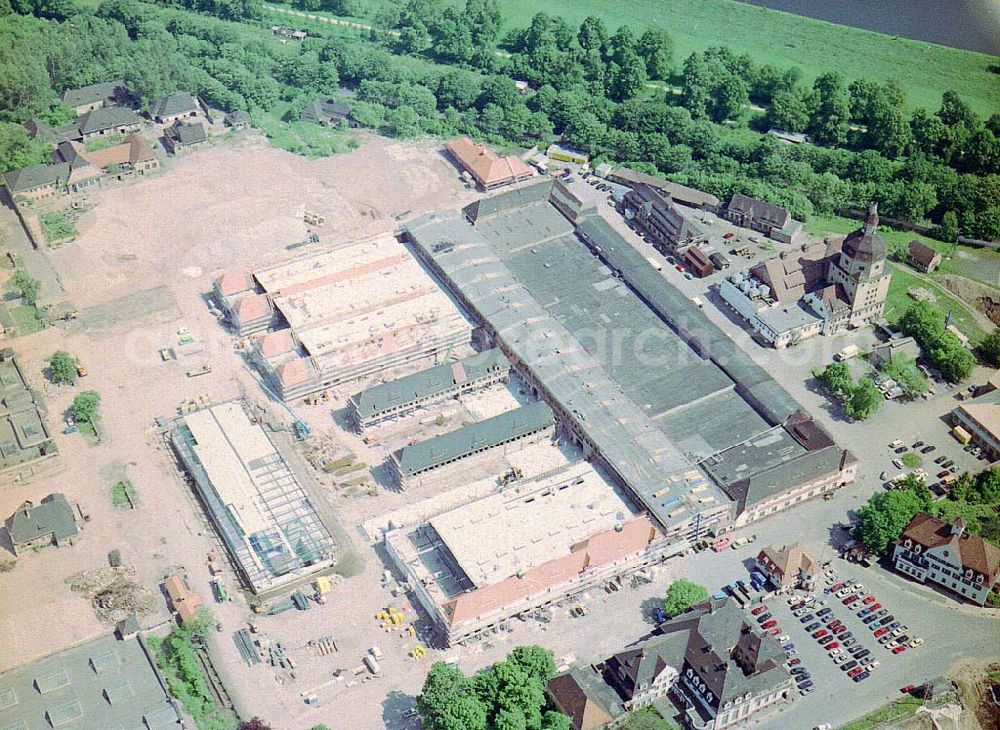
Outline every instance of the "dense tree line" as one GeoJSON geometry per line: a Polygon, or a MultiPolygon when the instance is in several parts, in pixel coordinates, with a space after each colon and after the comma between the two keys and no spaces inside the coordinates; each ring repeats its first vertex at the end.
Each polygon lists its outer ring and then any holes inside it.
{"type": "Polygon", "coordinates": [[[914,337],[920,346],[925,356],[948,382],[958,382],[968,377],[975,365],[975,359],[971,352],[964,347],[956,335],[947,330],[945,322],[938,310],[927,302],[919,302],[910,306],[899,321],[899,327],[907,335],[914,337]]]}
{"type": "MultiPolygon", "coordinates": [[[[588,17],[576,29],[560,18],[539,12],[528,27],[500,36],[501,18],[498,0],[467,0],[462,7],[436,0],[414,0],[379,11],[376,31],[354,39],[315,29],[305,43],[276,47],[257,22],[261,0],[158,0],[159,6],[135,0],[104,0],[95,13],[77,9],[67,0],[0,0],[0,12],[29,14],[35,17],[8,18],[0,34],[0,121],[64,117],[56,91],[120,75],[147,101],[177,88],[191,89],[218,108],[274,109],[279,103],[290,104],[292,116],[318,93],[332,93],[341,85],[358,91],[357,120],[391,135],[468,134],[501,144],[544,145],[556,134],[600,159],[612,159],[727,198],[738,191],[785,206],[800,220],[877,200],[887,217],[940,222],[940,237],[1000,238],[1000,113],[983,122],[952,92],[944,93],[940,109],[905,114],[903,93],[896,83],[881,85],[826,73],[805,87],[799,69],[779,69],[723,48],[711,48],[676,63],[670,34],[653,28],[640,35],[624,26],[612,31],[599,18],[588,17]],[[809,133],[816,144],[786,145],[760,132],[770,126],[809,133]],[[432,63],[401,63],[398,54],[419,55],[432,63]],[[223,22],[210,16],[251,21],[249,26],[223,22]],[[521,94],[514,80],[528,81],[532,90],[521,94]],[[679,94],[661,82],[680,84],[679,94]],[[763,117],[752,104],[768,108],[763,117]]],[[[15,129],[0,126],[0,152],[5,160],[33,160],[44,154],[15,129]]],[[[332,12],[351,12],[350,0],[306,0],[332,12]]]]}

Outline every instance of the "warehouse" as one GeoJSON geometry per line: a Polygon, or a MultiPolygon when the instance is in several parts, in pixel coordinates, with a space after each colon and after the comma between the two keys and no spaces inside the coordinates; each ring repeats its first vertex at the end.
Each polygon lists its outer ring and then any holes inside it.
{"type": "Polygon", "coordinates": [[[331,566],[336,545],[299,478],[261,425],[253,420],[243,402],[227,402],[179,418],[171,435],[171,444],[194,483],[195,490],[223,540],[246,585],[256,594],[276,589],[331,566]]]}
{"type": "MultiPolygon", "coordinates": [[[[543,402],[535,402],[499,415],[466,425],[458,429],[427,440],[407,446],[392,454],[389,464],[391,472],[402,487],[418,486],[431,471],[436,479],[446,473],[445,469],[474,456],[488,452],[501,453],[522,448],[526,444],[538,441],[552,434],[555,422],[552,410],[543,402]]],[[[458,468],[467,468],[463,462],[458,468]]]]}
{"type": "MultiPolygon", "coordinates": [[[[732,526],[741,503],[723,492],[698,463],[785,423],[801,406],[676,288],[669,285],[647,260],[600,216],[587,216],[572,224],[531,187],[479,202],[474,215],[435,214],[416,220],[405,232],[417,251],[496,341],[521,375],[549,403],[588,456],[594,456],[656,519],[670,539],[694,538],[732,526]]],[[[800,452],[787,472],[812,482],[806,462],[814,458],[800,452]]],[[[853,470],[844,470],[843,479],[853,479],[853,470]]]]}
{"type": "Polygon", "coordinates": [[[453,362],[435,366],[398,379],[375,385],[351,396],[348,402],[348,410],[351,421],[360,432],[367,428],[386,421],[403,417],[422,407],[506,381],[510,368],[510,363],[498,349],[493,348],[453,362]]]}
{"type": "Polygon", "coordinates": [[[264,375],[269,387],[283,399],[300,398],[342,383],[376,377],[388,369],[440,361],[446,353],[471,342],[471,326],[463,314],[428,275],[410,253],[392,236],[384,235],[309,253],[250,273],[240,271],[227,273],[218,279],[214,290],[230,320],[240,336],[270,328],[275,330],[257,339],[250,358],[264,375]]]}
{"type": "Polygon", "coordinates": [[[145,730],[180,730],[184,727],[145,645],[137,638],[117,640],[111,635],[106,635],[0,674],[0,727],[11,730],[49,730],[61,727],[96,729],[141,728],[145,730]]]}
{"type": "Polygon", "coordinates": [[[450,645],[488,636],[504,629],[510,617],[529,614],[662,560],[668,547],[661,533],[645,517],[635,517],[632,508],[590,464],[578,461],[535,479],[520,482],[504,490],[436,516],[417,526],[399,528],[386,534],[386,549],[409,580],[420,602],[450,645]],[[495,535],[497,539],[483,540],[483,534],[495,535]]]}

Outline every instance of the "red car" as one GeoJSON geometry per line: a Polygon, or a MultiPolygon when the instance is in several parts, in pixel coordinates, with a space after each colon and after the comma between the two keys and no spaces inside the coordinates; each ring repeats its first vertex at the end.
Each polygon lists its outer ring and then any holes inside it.
{"type": "Polygon", "coordinates": [[[873,612],[880,610],[882,607],[880,603],[876,603],[870,606],[870,610],[873,612]]]}
{"type": "Polygon", "coordinates": [[[771,636],[777,636],[781,633],[781,629],[776,627],[769,630],[766,633],[771,636]]]}
{"type": "Polygon", "coordinates": [[[937,473],[937,478],[941,479],[949,475],[950,472],[947,470],[942,470],[944,471],[937,473]]]}
{"type": "Polygon", "coordinates": [[[821,638],[829,633],[825,629],[821,629],[812,633],[811,636],[816,639],[821,638]]]}
{"type": "Polygon", "coordinates": [[[908,694],[909,693],[916,688],[916,684],[908,684],[900,689],[900,692],[904,694],[908,694]]]}
{"type": "Polygon", "coordinates": [[[856,596],[853,594],[842,600],[843,605],[849,605],[849,604],[854,602],[854,601],[858,600],[856,596]]]}
{"type": "Polygon", "coordinates": [[[679,263],[675,265],[675,269],[679,272],[684,272],[685,270],[684,266],[683,265],[679,263]]]}
{"type": "Polygon", "coordinates": [[[846,585],[846,583],[842,582],[841,582],[834,585],[830,589],[832,593],[835,593],[843,589],[846,585]]]}
{"type": "Polygon", "coordinates": [[[907,647],[906,645],[900,645],[892,649],[892,653],[895,654],[899,654],[905,651],[907,647]]]}
{"type": "Polygon", "coordinates": [[[862,600],[862,604],[868,605],[874,602],[876,599],[874,595],[870,595],[866,597],[862,600]]]}
{"type": "Polygon", "coordinates": [[[752,615],[759,615],[767,610],[767,605],[762,605],[755,608],[751,611],[752,615]]]}
{"type": "Polygon", "coordinates": [[[790,666],[795,666],[801,664],[801,659],[797,657],[796,657],[786,662],[790,666]]]}
{"type": "Polygon", "coordinates": [[[847,675],[852,678],[864,671],[863,667],[855,667],[848,671],[847,675]]]}
{"type": "Polygon", "coordinates": [[[727,233],[723,235],[723,238],[728,240],[734,237],[734,233],[730,232],[727,232],[727,233]]]}
{"type": "Polygon", "coordinates": [[[840,626],[843,626],[843,622],[838,619],[833,621],[828,624],[828,628],[833,629],[834,629],[840,626]]]}
{"type": "Polygon", "coordinates": [[[828,643],[825,647],[826,650],[832,650],[840,647],[840,646],[839,642],[835,641],[828,643]]]}
{"type": "Polygon", "coordinates": [[[762,628],[765,629],[769,629],[773,628],[777,626],[777,621],[772,619],[762,624],[762,628]]]}
{"type": "Polygon", "coordinates": [[[874,637],[878,638],[879,637],[883,636],[884,634],[888,633],[889,629],[887,627],[883,627],[881,628],[880,628],[874,632],[874,637]]]}
{"type": "Polygon", "coordinates": [[[847,631],[847,627],[842,625],[832,629],[832,630],[835,635],[839,635],[847,631]]]}

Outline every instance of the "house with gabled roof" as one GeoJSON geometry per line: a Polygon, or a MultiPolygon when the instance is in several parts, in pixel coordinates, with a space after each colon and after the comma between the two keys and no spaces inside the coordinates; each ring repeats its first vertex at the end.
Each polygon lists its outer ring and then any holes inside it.
{"type": "Polygon", "coordinates": [[[188,92],[175,92],[152,103],[148,112],[151,119],[158,123],[168,124],[184,118],[197,116],[200,110],[200,106],[196,97],[188,92]]]}
{"type": "Polygon", "coordinates": [[[758,553],[756,560],[763,573],[770,578],[773,583],[782,589],[799,588],[811,590],[820,574],[820,567],[818,562],[798,544],[780,547],[767,546],[758,553]]]}
{"type": "Polygon", "coordinates": [[[32,548],[52,545],[59,546],[68,544],[79,532],[72,507],[62,493],[54,493],[44,497],[38,505],[26,500],[6,521],[5,526],[13,548],[15,555],[32,548]]]}
{"type": "Polygon", "coordinates": [[[200,122],[187,122],[179,119],[164,130],[163,142],[169,152],[176,155],[206,145],[208,140],[207,132],[204,125],[200,122]]]}
{"type": "Polygon", "coordinates": [[[92,84],[77,88],[65,90],[60,97],[63,104],[72,109],[78,116],[99,108],[125,105],[131,102],[132,93],[127,87],[122,79],[93,83],[92,84]]]}
{"type": "Polygon", "coordinates": [[[525,163],[516,156],[501,157],[484,145],[477,144],[467,137],[462,137],[448,143],[447,150],[458,166],[469,173],[479,186],[486,190],[490,190],[520,181],[529,179],[534,176],[534,171],[525,163]]]}

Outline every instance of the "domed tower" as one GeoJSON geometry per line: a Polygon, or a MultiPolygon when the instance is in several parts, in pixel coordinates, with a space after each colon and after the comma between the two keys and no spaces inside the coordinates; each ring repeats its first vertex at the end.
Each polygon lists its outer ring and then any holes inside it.
{"type": "Polygon", "coordinates": [[[839,257],[830,263],[828,279],[831,284],[840,285],[850,306],[850,313],[846,323],[851,327],[861,326],[880,318],[883,312],[888,291],[890,276],[886,271],[885,263],[887,248],[884,240],[877,230],[879,218],[876,203],[872,203],[861,227],[851,233],[844,239],[839,257]]]}
{"type": "Polygon", "coordinates": [[[843,242],[839,265],[851,278],[876,278],[883,274],[887,250],[884,240],[877,232],[878,220],[877,203],[872,202],[862,226],[848,235],[843,242]]]}

